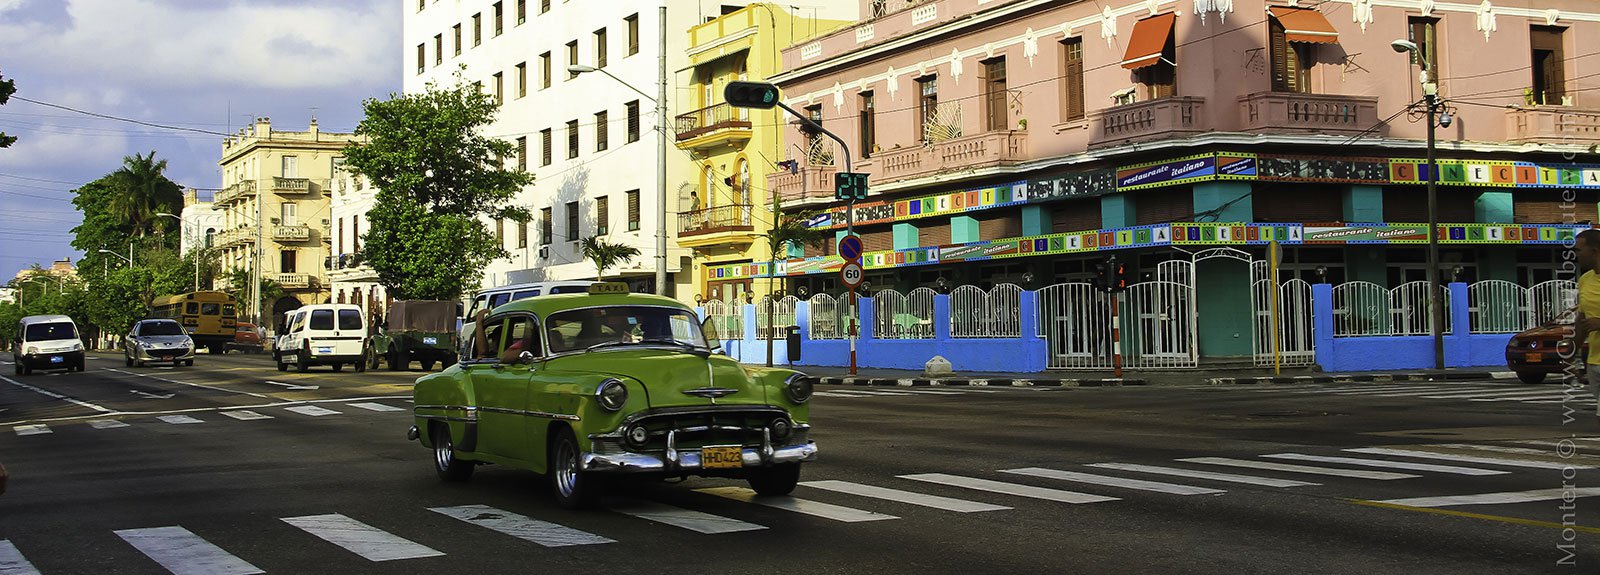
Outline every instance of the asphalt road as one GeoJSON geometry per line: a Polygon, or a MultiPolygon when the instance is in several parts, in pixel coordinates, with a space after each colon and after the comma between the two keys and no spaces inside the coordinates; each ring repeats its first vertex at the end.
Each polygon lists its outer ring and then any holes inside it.
{"type": "Polygon", "coordinates": [[[1600,426],[1586,393],[1565,397],[1561,385],[1527,386],[1502,381],[1380,384],[1013,389],[827,387],[815,399],[813,426],[823,459],[808,466],[794,497],[748,501],[741,482],[713,479],[632,486],[597,511],[560,510],[539,475],[485,466],[466,484],[441,484],[432,473],[429,452],[406,440],[410,373],[279,373],[264,356],[201,356],[192,368],[126,368],[117,356],[99,356],[84,373],[14,377],[7,364],[0,380],[0,458],[13,475],[9,492],[0,497],[0,575],[31,573],[657,573],[662,572],[913,573],[1600,573],[1600,426]]]}

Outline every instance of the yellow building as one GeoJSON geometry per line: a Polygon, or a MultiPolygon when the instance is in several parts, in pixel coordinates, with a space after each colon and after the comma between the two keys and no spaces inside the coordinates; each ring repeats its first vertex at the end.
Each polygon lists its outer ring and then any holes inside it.
{"type": "MultiPolygon", "coordinates": [[[[223,180],[222,190],[214,194],[213,208],[222,213],[223,224],[213,241],[223,269],[220,288],[231,292],[249,287],[229,285],[228,273],[234,269],[251,270],[257,257],[253,248],[260,242],[261,277],[276,282],[286,293],[276,301],[264,302],[262,312],[268,321],[302,305],[327,302],[331,297],[327,279],[330,235],[330,178],[346,144],[357,139],[352,133],[321,133],[314,118],[305,132],[274,131],[268,118],[260,118],[235,136],[224,139],[220,164],[223,180]]],[[[240,311],[242,316],[250,314],[248,309],[240,311]]]]}
{"type": "Polygon", "coordinates": [[[781,110],[732,109],[723,99],[723,88],[733,80],[762,81],[781,70],[780,49],[843,27],[853,22],[796,16],[775,4],[752,4],[688,29],[690,66],[679,74],[682,100],[698,108],[675,117],[676,146],[694,156],[699,178],[685,188],[677,226],[677,245],[693,250],[694,295],[708,299],[743,298],[746,292],[758,297],[767,293],[769,282],[746,279],[719,281],[706,275],[710,266],[766,263],[770,255],[763,235],[772,227],[772,198],[766,190],[767,173],[777,168],[771,163],[784,158],[782,126],[787,119],[781,110]]]}

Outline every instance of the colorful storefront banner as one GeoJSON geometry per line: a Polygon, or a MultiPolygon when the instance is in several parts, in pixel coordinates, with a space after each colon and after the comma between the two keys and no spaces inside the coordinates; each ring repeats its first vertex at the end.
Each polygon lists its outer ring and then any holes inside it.
{"type": "Polygon", "coordinates": [[[1116,191],[1126,191],[1216,179],[1217,169],[1217,154],[1205,154],[1159,162],[1145,163],[1118,169],[1116,173],[1116,191]]]}
{"type": "MultiPolygon", "coordinates": [[[[950,215],[968,211],[974,211],[1021,204],[1029,201],[1029,185],[1026,181],[1007,184],[891,201],[859,203],[854,206],[855,225],[865,225],[919,218],[950,215]]],[[[836,206],[808,221],[808,227],[829,229],[846,227],[846,206],[836,206]]]]}
{"type": "MultiPolygon", "coordinates": [[[[994,259],[1068,254],[1168,246],[1262,245],[1275,241],[1286,245],[1427,244],[1427,224],[1411,223],[1329,224],[1291,223],[1223,223],[1207,222],[1162,224],[980,241],[957,245],[912,248],[908,250],[869,252],[862,257],[866,269],[884,269],[994,259]]],[[[1438,225],[1440,244],[1511,245],[1552,245],[1570,242],[1576,232],[1588,226],[1568,225],[1451,223],[1438,225]]],[[[790,276],[836,272],[844,263],[838,256],[819,256],[778,262],[779,276],[790,276]]],[[[767,277],[767,263],[707,266],[708,280],[767,277]]]]}

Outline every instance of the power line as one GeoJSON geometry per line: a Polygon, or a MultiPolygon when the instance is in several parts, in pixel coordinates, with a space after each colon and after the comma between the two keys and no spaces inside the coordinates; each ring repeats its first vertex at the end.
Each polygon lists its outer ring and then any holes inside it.
{"type": "Polygon", "coordinates": [[[230,137],[230,134],[200,129],[149,122],[94,112],[57,104],[40,101],[19,96],[11,95],[13,99],[94,117],[125,122],[162,129],[208,134],[223,137],[230,137]]]}

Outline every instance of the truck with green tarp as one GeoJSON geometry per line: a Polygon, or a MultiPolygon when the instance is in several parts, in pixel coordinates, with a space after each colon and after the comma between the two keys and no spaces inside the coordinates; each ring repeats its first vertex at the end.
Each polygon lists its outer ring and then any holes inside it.
{"type": "Polygon", "coordinates": [[[446,301],[402,300],[393,302],[371,339],[369,364],[370,369],[378,369],[381,362],[387,364],[391,371],[407,370],[413,361],[419,362],[424,370],[431,371],[437,362],[447,368],[457,362],[458,342],[456,332],[456,302],[446,301]]]}

